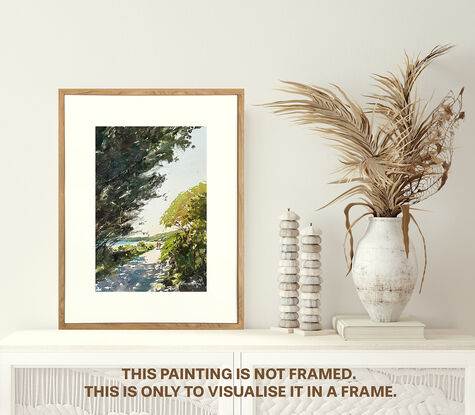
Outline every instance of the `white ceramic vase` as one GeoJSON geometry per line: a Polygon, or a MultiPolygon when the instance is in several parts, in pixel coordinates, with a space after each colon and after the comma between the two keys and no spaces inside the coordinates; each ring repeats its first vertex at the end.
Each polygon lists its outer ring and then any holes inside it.
{"type": "Polygon", "coordinates": [[[401,225],[402,218],[392,218],[370,217],[366,232],[357,246],[353,262],[352,276],[359,296],[372,321],[381,322],[394,322],[399,320],[401,314],[411,297],[417,278],[417,260],[414,247],[411,242],[408,258],[406,256],[401,225]]]}

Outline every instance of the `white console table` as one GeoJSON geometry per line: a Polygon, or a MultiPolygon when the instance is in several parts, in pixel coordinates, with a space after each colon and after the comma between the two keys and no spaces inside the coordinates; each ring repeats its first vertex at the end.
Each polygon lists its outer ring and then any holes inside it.
{"type": "MultiPolygon", "coordinates": [[[[426,340],[406,341],[345,341],[332,330],[323,330],[319,336],[306,337],[267,330],[213,331],[68,331],[46,330],[16,332],[0,341],[0,414],[5,415],[23,415],[22,408],[33,404],[43,392],[34,389],[40,378],[52,383],[60,381],[53,376],[67,377],[68,369],[94,380],[100,369],[104,371],[103,376],[113,376],[107,371],[124,367],[164,367],[169,366],[249,368],[258,367],[345,367],[374,371],[396,383],[411,376],[416,379],[414,385],[405,385],[406,389],[440,387],[446,394],[450,405],[459,410],[458,414],[475,414],[475,337],[453,330],[428,330],[426,340]],[[441,376],[442,382],[421,379],[425,369],[430,379],[441,376]],[[92,371],[88,374],[82,373],[83,368],[92,371]]],[[[156,414],[243,414],[280,413],[267,410],[269,403],[250,398],[236,399],[224,398],[198,412],[200,402],[190,403],[196,406],[187,412],[185,403],[176,403],[174,407],[159,406],[138,408],[137,413],[156,414]]],[[[82,397],[66,403],[84,407],[89,415],[108,415],[110,402],[104,400],[99,404],[87,402],[82,397]]],[[[43,404],[70,399],[64,391],[52,396],[43,404]]],[[[241,386],[251,381],[240,381],[241,386]]]]}
{"type": "Polygon", "coordinates": [[[91,330],[44,330],[18,331],[0,341],[0,351],[12,350],[16,351],[28,349],[37,350],[79,350],[89,349],[98,350],[111,348],[115,350],[128,351],[135,349],[155,351],[172,350],[230,350],[234,351],[247,350],[371,350],[379,349],[386,350],[475,350],[475,337],[458,330],[428,329],[424,332],[426,339],[422,341],[386,340],[376,341],[345,341],[333,330],[322,330],[318,336],[300,336],[262,329],[249,329],[245,330],[159,330],[153,331],[91,330]]]}

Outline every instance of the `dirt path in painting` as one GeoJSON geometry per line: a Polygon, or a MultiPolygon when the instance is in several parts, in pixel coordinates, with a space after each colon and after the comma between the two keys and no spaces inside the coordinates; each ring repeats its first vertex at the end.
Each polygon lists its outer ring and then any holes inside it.
{"type": "Polygon", "coordinates": [[[114,274],[97,284],[96,285],[96,291],[107,292],[139,292],[150,291],[160,281],[160,277],[164,271],[164,264],[157,262],[161,256],[161,251],[157,249],[153,249],[143,254],[129,262],[119,267],[115,270],[114,274]]]}
{"type": "Polygon", "coordinates": [[[161,254],[161,250],[157,249],[153,249],[153,250],[148,251],[137,258],[144,258],[144,264],[148,265],[152,264],[155,265],[160,257],[161,254]]]}

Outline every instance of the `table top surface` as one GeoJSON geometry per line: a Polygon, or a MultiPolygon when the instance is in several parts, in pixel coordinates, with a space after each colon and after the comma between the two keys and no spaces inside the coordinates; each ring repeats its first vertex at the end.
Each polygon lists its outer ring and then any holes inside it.
{"type": "Polygon", "coordinates": [[[315,336],[303,336],[262,329],[247,329],[245,330],[159,330],[155,331],[93,330],[38,330],[14,332],[0,341],[0,351],[49,350],[88,350],[109,349],[127,351],[133,349],[158,350],[193,350],[198,351],[223,350],[318,350],[475,350],[475,337],[462,331],[441,329],[425,329],[425,340],[386,340],[346,341],[333,330],[323,330],[315,336]]]}

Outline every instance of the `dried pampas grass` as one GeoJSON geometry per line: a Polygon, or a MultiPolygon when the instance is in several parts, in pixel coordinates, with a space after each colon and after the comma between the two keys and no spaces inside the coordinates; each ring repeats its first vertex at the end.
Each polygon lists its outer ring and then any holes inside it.
{"type": "Polygon", "coordinates": [[[445,185],[452,162],[454,132],[463,116],[462,105],[463,87],[459,93],[449,92],[433,109],[429,110],[429,103],[424,103],[415,89],[417,79],[430,63],[450,50],[452,46],[436,46],[426,57],[410,59],[406,53],[404,65],[398,72],[372,76],[379,91],[368,96],[370,102],[364,108],[347,96],[343,90],[334,84],[331,89],[285,81],[282,91],[301,96],[301,98],[274,102],[265,105],[278,114],[290,115],[298,124],[309,125],[311,129],[323,135],[340,154],[339,180],[331,183],[352,185],[324,207],[345,199],[358,196],[360,200],[345,207],[346,225],[350,242],[350,271],[353,254],[353,237],[350,230],[363,216],[390,217],[403,216],[403,230],[406,253],[409,249],[408,227],[411,220],[416,221],[410,211],[410,207],[433,195],[445,185]],[[351,224],[349,217],[352,206],[364,206],[368,211],[351,224]]]}

